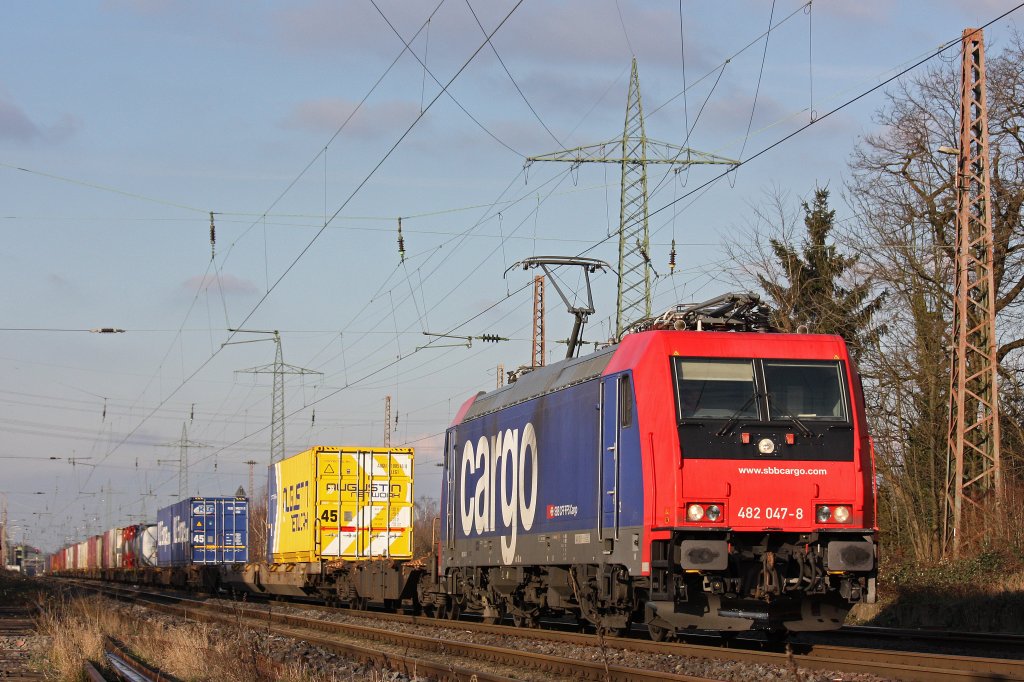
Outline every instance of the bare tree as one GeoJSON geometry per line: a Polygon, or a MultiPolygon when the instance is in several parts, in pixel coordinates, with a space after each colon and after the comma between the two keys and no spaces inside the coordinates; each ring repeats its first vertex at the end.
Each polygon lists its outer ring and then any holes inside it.
{"type": "Polygon", "coordinates": [[[420,558],[430,554],[433,550],[433,542],[440,540],[436,535],[439,528],[435,522],[439,517],[439,504],[438,500],[424,496],[420,496],[414,505],[414,526],[413,530],[414,536],[414,556],[420,558]]]}
{"type": "MultiPolygon", "coordinates": [[[[892,294],[883,314],[888,330],[865,359],[864,367],[870,380],[868,397],[875,438],[883,512],[896,547],[906,547],[919,560],[938,557],[946,475],[953,264],[956,158],[935,153],[941,147],[958,144],[959,98],[959,73],[950,62],[897,84],[876,116],[880,132],[866,136],[851,157],[847,197],[858,216],[846,232],[846,246],[859,255],[863,266],[892,294]]],[[[1016,36],[1008,49],[988,63],[989,104],[995,275],[1002,387],[1003,450],[1008,478],[1019,477],[1022,415],[1019,348],[1024,347],[1020,294],[1024,286],[1023,234],[1021,228],[1021,208],[1024,201],[1024,140],[1020,133],[1024,112],[1019,96],[1024,92],[1024,43],[1016,36]]]]}
{"type": "MultiPolygon", "coordinates": [[[[936,153],[941,146],[957,146],[959,135],[959,59],[951,56],[950,61],[895,84],[876,116],[877,132],[864,137],[851,156],[845,197],[854,214],[852,219],[836,224],[835,238],[842,253],[857,259],[846,272],[855,280],[871,279],[875,294],[886,291],[885,304],[874,311],[877,334],[868,336],[859,354],[877,457],[881,521],[890,549],[921,560],[938,558],[947,478],[947,433],[953,276],[956,157],[936,153]]],[[[991,181],[1000,387],[1003,469],[1010,495],[1018,494],[1024,477],[1024,353],[1024,225],[1024,40],[1017,34],[1003,52],[987,60],[991,181]]],[[[738,267],[737,278],[747,286],[759,283],[778,311],[780,321],[801,319],[800,308],[814,292],[799,284],[808,258],[797,251],[798,216],[788,196],[777,190],[755,212],[742,243],[735,242],[727,248],[738,267]]],[[[991,542],[990,538],[974,537],[975,544],[991,542]]],[[[1016,540],[1024,544],[1024,530],[1016,540]]]]}

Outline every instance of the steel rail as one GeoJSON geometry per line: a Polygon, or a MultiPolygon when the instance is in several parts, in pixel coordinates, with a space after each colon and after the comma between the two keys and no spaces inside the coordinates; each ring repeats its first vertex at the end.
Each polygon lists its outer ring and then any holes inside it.
{"type": "Polygon", "coordinates": [[[104,642],[104,652],[110,666],[120,680],[128,682],[178,682],[177,678],[145,664],[124,647],[121,642],[108,637],[104,642]]]}
{"type": "MultiPolygon", "coordinates": [[[[369,618],[526,638],[591,647],[611,647],[641,652],[771,665],[788,668],[795,664],[806,669],[877,674],[903,680],[934,682],[946,680],[1024,680],[1024,660],[850,647],[821,644],[796,645],[792,651],[786,653],[726,648],[703,644],[603,638],[593,635],[503,626],[384,613],[348,611],[349,615],[369,618]]],[[[417,636],[386,630],[273,612],[265,607],[249,605],[235,610],[257,621],[320,631],[365,630],[359,635],[411,646],[417,636]]],[[[223,615],[224,608],[185,598],[156,595],[163,599],[171,599],[188,605],[175,607],[165,604],[152,604],[159,610],[180,610],[197,619],[217,616],[222,620],[231,621],[236,617],[223,615]]],[[[684,677],[671,677],[630,669],[626,677],[611,679],[695,679],[684,677]]],[[[585,676],[583,668],[587,662],[572,660],[574,674],[581,679],[606,679],[603,667],[594,677],[585,676]]],[[[288,605],[310,611],[337,612],[330,607],[293,604],[288,605]]],[[[515,659],[521,669],[531,654],[515,649],[515,659]]],[[[443,645],[450,654],[457,643],[446,641],[443,645]]],[[[438,638],[422,638],[426,647],[438,638]]],[[[128,596],[137,593],[118,590],[128,596]]]]}
{"type": "Polygon", "coordinates": [[[30,656],[30,648],[26,646],[35,631],[35,623],[32,616],[33,607],[29,606],[13,605],[0,607],[0,635],[5,641],[0,643],[0,679],[15,681],[39,680],[44,679],[43,673],[37,671],[32,664],[30,656]]]}
{"type": "Polygon", "coordinates": [[[92,662],[86,661],[83,665],[83,670],[86,677],[90,682],[107,682],[106,678],[102,675],[92,662]]]}
{"type": "Polygon", "coordinates": [[[403,672],[423,671],[426,665],[436,666],[431,673],[446,679],[450,674],[457,678],[473,675],[478,679],[508,680],[525,669],[543,674],[545,679],[588,680],[615,682],[657,682],[666,680],[678,682],[712,682],[707,678],[648,671],[636,668],[524,651],[519,648],[484,645],[396,631],[392,629],[349,624],[248,608],[225,614],[222,609],[186,607],[177,605],[153,604],[156,610],[183,615],[188,618],[225,623],[253,622],[276,633],[337,650],[340,646],[347,655],[370,655],[375,658],[383,655],[388,667],[396,670],[394,659],[402,659],[402,667],[396,668],[403,672]],[[375,642],[378,646],[391,647],[392,651],[381,651],[345,639],[375,642]],[[480,668],[481,662],[497,669],[497,673],[480,668]],[[411,650],[420,651],[419,655],[403,653],[411,650]]]}

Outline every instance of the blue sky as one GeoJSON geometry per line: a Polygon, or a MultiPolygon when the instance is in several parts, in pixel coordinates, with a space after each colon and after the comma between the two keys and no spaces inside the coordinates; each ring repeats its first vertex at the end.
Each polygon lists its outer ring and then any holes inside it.
{"type": "MultiPolygon", "coordinates": [[[[88,3],[7,3],[0,10],[0,221],[3,230],[0,368],[0,492],[6,492],[15,535],[49,547],[148,516],[173,501],[178,485],[175,443],[186,425],[190,439],[208,446],[191,451],[190,494],[218,495],[249,485],[246,460],[268,461],[270,378],[236,371],[272,362],[272,343],[221,346],[233,327],[281,330],[285,361],[324,375],[289,378],[286,387],[288,453],[317,444],[381,444],[385,394],[398,418],[391,442],[417,447],[419,494],[437,496],[442,431],[467,396],[493,386],[497,364],[512,368],[530,360],[531,273],[505,269],[526,256],[582,253],[615,263],[619,174],[614,165],[535,164],[524,172],[524,157],[621,137],[631,56],[637,56],[649,137],[682,144],[710,153],[745,159],[914,62],[1014,6],[1013,1],[855,2],[737,1],[715,3],[609,0],[467,2],[463,0],[242,3],[108,0],[88,3]],[[501,334],[511,342],[426,348],[424,331],[464,335],[501,334]],[[15,330],[75,330],[120,327],[124,334],[15,330]],[[397,221],[402,216],[406,262],[397,250],[397,221]],[[209,242],[209,212],[216,213],[215,258],[209,242]],[[770,14],[776,27],[764,44],[770,14]]],[[[804,197],[818,184],[831,186],[839,217],[849,214],[840,197],[847,159],[884,100],[881,90],[818,123],[719,182],[651,217],[652,261],[666,275],[670,240],[677,240],[679,267],[656,284],[654,308],[710,297],[729,289],[723,241],[735,237],[773,186],[804,197]]],[[[717,168],[695,167],[679,176],[651,170],[651,211],[662,208],[719,174],[717,168]]],[[[606,339],[614,312],[614,278],[595,278],[596,313],[585,337],[606,339]]],[[[572,321],[551,291],[547,314],[549,341],[565,338],[572,321]]],[[[990,54],[1004,44],[1020,19],[1013,13],[985,33],[990,54]]],[[[560,358],[565,347],[549,342],[549,357],[560,358]]]]}

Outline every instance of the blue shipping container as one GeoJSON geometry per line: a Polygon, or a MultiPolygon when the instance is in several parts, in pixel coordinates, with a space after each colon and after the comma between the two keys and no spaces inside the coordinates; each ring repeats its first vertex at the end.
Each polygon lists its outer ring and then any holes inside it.
{"type": "Polygon", "coordinates": [[[243,563],[248,561],[248,499],[243,497],[228,497],[206,498],[195,497],[186,499],[157,511],[157,565],[163,567],[203,564],[243,563]]]}

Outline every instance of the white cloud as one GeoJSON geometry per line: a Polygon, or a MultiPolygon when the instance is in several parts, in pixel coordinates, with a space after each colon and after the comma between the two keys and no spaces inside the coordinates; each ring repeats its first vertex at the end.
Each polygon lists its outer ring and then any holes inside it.
{"type": "MultiPolygon", "coordinates": [[[[341,98],[321,98],[301,102],[295,105],[287,116],[280,121],[280,126],[287,129],[301,130],[321,134],[332,134],[345,122],[355,109],[356,102],[341,98]]],[[[415,118],[419,109],[411,102],[394,100],[377,104],[364,104],[345,127],[348,132],[366,135],[374,135],[407,127],[415,118]]]]}
{"type": "Polygon", "coordinates": [[[192,292],[202,288],[208,289],[216,293],[221,292],[225,295],[251,295],[259,292],[259,288],[252,281],[229,274],[221,274],[219,279],[201,275],[197,275],[189,278],[182,283],[181,289],[192,292]]]}

